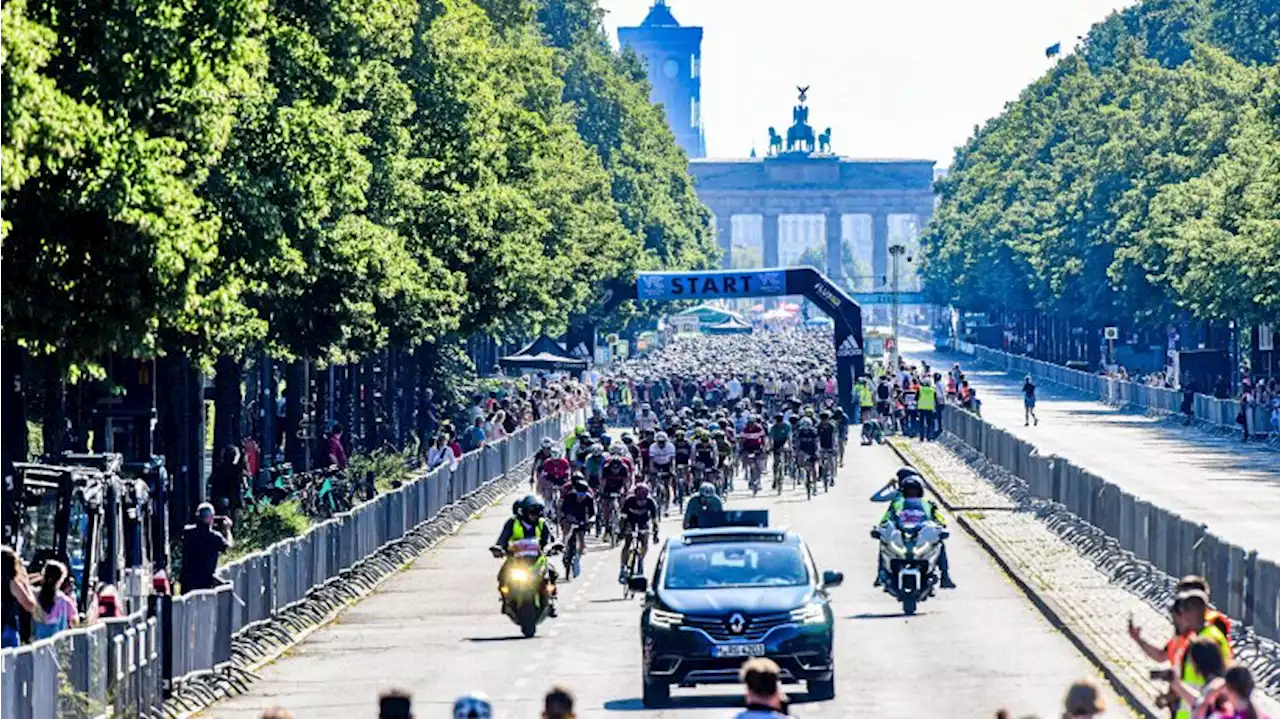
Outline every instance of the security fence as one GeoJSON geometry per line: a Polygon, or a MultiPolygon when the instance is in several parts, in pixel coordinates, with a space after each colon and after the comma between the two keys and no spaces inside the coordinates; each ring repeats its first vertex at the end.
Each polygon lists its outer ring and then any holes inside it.
{"type": "MultiPolygon", "coordinates": [[[[1014,493],[1053,504],[1102,532],[1106,540],[1096,546],[1096,552],[1112,554],[1108,562],[1118,580],[1139,579],[1139,564],[1152,566],[1168,578],[1198,573],[1209,581],[1216,605],[1230,616],[1241,619],[1246,631],[1273,642],[1280,641],[1280,565],[1259,558],[1257,552],[1238,547],[1209,532],[1205,524],[1195,523],[1131,495],[1115,485],[1057,456],[1041,456],[1034,446],[968,412],[957,409],[943,414],[943,428],[992,464],[1021,480],[1014,493]]],[[[1149,599],[1166,600],[1170,586],[1147,587],[1149,599]]],[[[1040,507],[1044,516],[1052,514],[1055,507],[1040,507]]],[[[1280,674],[1271,679],[1280,683],[1280,674]]]]}
{"type": "Polygon", "coordinates": [[[279,543],[222,567],[223,585],[174,597],[153,597],[150,608],[126,617],[109,619],[0,654],[0,716],[4,719],[41,719],[117,716],[157,716],[167,697],[202,676],[227,670],[233,662],[233,639],[262,626],[322,589],[466,496],[499,479],[537,452],[543,438],[558,440],[586,419],[582,409],[548,418],[461,457],[455,469],[443,466],[309,529],[305,534],[279,543]]]}
{"type": "MultiPolygon", "coordinates": [[[[1130,405],[1164,413],[1181,413],[1182,393],[1178,390],[1150,386],[1073,369],[1063,366],[970,343],[958,343],[956,349],[1011,373],[1029,374],[1034,377],[1078,390],[1111,404],[1130,405]]],[[[1194,418],[1215,426],[1233,429],[1239,425],[1238,418],[1242,410],[1242,403],[1236,400],[1218,399],[1208,395],[1196,394],[1192,406],[1194,418]]],[[[1252,403],[1246,408],[1245,415],[1249,433],[1266,434],[1270,428],[1270,408],[1252,403]]]]}

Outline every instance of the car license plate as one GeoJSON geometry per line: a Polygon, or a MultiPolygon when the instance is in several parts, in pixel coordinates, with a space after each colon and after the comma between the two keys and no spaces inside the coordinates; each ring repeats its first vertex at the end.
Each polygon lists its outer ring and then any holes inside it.
{"type": "Polygon", "coordinates": [[[713,656],[717,658],[754,657],[765,656],[765,644],[727,644],[714,646],[713,656]]]}

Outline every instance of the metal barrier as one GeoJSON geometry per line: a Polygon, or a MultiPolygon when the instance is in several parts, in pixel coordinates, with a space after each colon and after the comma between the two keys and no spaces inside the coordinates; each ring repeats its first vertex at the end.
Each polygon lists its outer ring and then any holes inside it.
{"type": "MultiPolygon", "coordinates": [[[[1182,393],[1177,390],[1149,386],[1090,373],[966,342],[955,342],[956,349],[1005,371],[1022,374],[1030,374],[1036,378],[1078,390],[1111,404],[1136,406],[1158,412],[1176,414],[1181,413],[1182,393]]],[[[1240,425],[1237,420],[1241,412],[1241,401],[1218,398],[1203,394],[1195,394],[1192,406],[1193,417],[1215,427],[1233,430],[1240,425]]],[[[1248,406],[1245,415],[1249,432],[1263,434],[1270,432],[1270,408],[1255,403],[1248,406]]]]}
{"type": "Polygon", "coordinates": [[[264,626],[422,524],[435,518],[442,510],[506,474],[537,451],[543,438],[558,440],[585,420],[584,410],[575,410],[542,420],[507,437],[462,456],[453,472],[445,465],[312,527],[305,533],[221,567],[222,586],[171,597],[154,597],[149,610],[63,633],[50,639],[0,653],[0,719],[40,719],[154,715],[169,695],[207,675],[226,671],[233,662],[233,639],[264,626]]]}
{"type": "Polygon", "coordinates": [[[1066,539],[1075,544],[1114,578],[1164,611],[1172,597],[1175,579],[1193,573],[1207,578],[1219,609],[1241,620],[1232,641],[1251,648],[1249,654],[1260,678],[1259,685],[1274,691],[1280,688],[1280,566],[1214,535],[1205,527],[1135,497],[1109,482],[1057,456],[1044,456],[1028,443],[966,411],[955,408],[943,414],[942,426],[971,456],[965,458],[989,468],[992,481],[1025,510],[1034,512],[1066,539]]]}

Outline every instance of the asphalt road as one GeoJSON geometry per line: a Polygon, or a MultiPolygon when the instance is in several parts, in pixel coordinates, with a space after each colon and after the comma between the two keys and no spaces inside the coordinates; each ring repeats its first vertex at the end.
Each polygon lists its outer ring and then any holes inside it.
{"type": "MultiPolygon", "coordinates": [[[[416,717],[447,717],[453,698],[469,690],[483,690],[494,700],[498,717],[539,717],[543,692],[557,682],[577,693],[579,716],[729,717],[740,703],[740,691],[735,685],[674,691],[671,709],[644,710],[640,698],[639,599],[622,600],[617,552],[593,548],[584,558],[582,577],[562,587],[561,617],[542,624],[537,637],[526,641],[498,609],[495,580],[498,563],[486,551],[510,510],[508,501],[490,509],[330,625],[312,634],[288,656],[263,669],[249,693],[213,706],[207,717],[255,717],[267,707],[284,706],[302,718],[375,716],[378,691],[395,685],[413,692],[416,717]]],[[[778,500],[735,495],[730,505],[738,508],[769,507],[773,524],[792,527],[808,539],[820,568],[845,571],[845,585],[832,590],[836,617],[837,698],[831,702],[803,703],[803,689],[796,687],[792,715],[836,717],[870,716],[991,717],[1001,705],[1020,715],[1059,716],[1061,696],[1070,681],[1097,673],[1064,637],[1054,631],[974,541],[958,530],[949,541],[954,575],[961,588],[926,601],[915,617],[902,617],[893,599],[872,587],[875,547],[867,533],[884,508],[866,500],[898,466],[888,447],[849,447],[849,460],[831,493],[808,501],[790,489],[778,500]]],[[[1109,718],[1130,715],[1108,691],[1109,718]]],[[[679,529],[671,520],[662,527],[668,537],[679,529]]]]}
{"type": "Polygon", "coordinates": [[[926,360],[936,371],[945,372],[957,359],[982,402],[982,418],[1037,446],[1043,454],[1057,454],[1117,485],[1141,499],[1195,522],[1206,524],[1212,533],[1275,562],[1280,560],[1280,484],[1280,453],[1261,446],[1242,446],[1238,439],[1208,435],[1195,428],[1185,428],[1130,410],[1109,406],[1081,393],[1045,382],[1036,383],[1038,425],[1024,426],[1022,378],[951,354],[936,353],[931,345],[903,337],[902,352],[909,361],[926,360]]]}

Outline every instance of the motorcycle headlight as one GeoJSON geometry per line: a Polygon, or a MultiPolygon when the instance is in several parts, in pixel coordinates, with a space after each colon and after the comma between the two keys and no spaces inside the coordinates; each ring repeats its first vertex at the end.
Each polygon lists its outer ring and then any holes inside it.
{"type": "Polygon", "coordinates": [[[791,620],[796,623],[808,625],[821,624],[825,622],[825,614],[823,604],[815,602],[791,611],[791,620]]]}
{"type": "Polygon", "coordinates": [[[883,544],[895,555],[900,558],[904,558],[906,555],[906,547],[901,541],[890,541],[883,544]]]}
{"type": "Polygon", "coordinates": [[[519,567],[514,567],[508,571],[506,577],[508,582],[512,584],[524,584],[528,582],[530,578],[528,571],[519,567]]]}
{"type": "Polygon", "coordinates": [[[932,543],[928,541],[920,541],[915,544],[914,550],[915,556],[919,557],[927,554],[931,548],[932,543]]]}
{"type": "Polygon", "coordinates": [[[654,608],[650,610],[649,617],[649,624],[653,627],[660,629],[670,629],[682,624],[684,618],[682,614],[654,608]]]}

